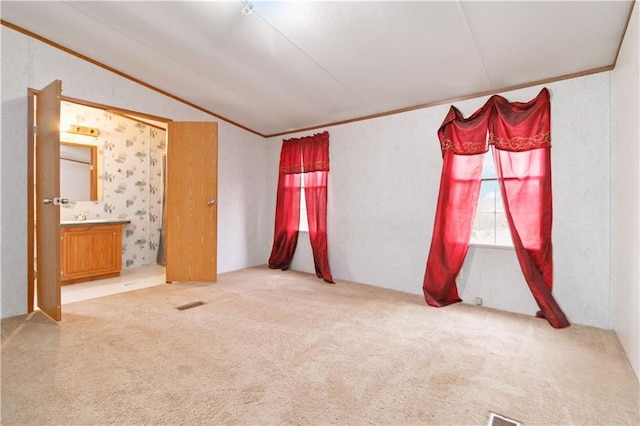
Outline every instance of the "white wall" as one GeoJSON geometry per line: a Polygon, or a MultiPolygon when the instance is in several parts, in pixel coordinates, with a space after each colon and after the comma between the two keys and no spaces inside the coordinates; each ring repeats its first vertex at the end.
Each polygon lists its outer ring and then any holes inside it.
{"type": "Polygon", "coordinates": [[[639,8],[636,3],[613,75],[613,83],[614,135],[612,167],[613,212],[612,219],[613,226],[612,251],[615,329],[625,350],[637,377],[640,378],[640,245],[640,101],[639,8]]]}
{"type": "MultiPolygon", "coordinates": [[[[450,106],[444,105],[415,111],[327,128],[330,133],[330,160],[328,228],[329,258],[334,278],[355,281],[420,294],[433,225],[442,161],[436,132],[450,106]]],[[[572,323],[611,328],[610,277],[610,72],[585,77],[548,84],[552,97],[552,163],[554,202],[554,295],[572,323]]],[[[460,287],[462,298],[471,304],[475,296],[482,297],[484,306],[533,315],[537,309],[522,276],[513,251],[472,247],[464,267],[460,287]]],[[[269,170],[271,221],[275,207],[278,160],[282,137],[270,139],[269,170]]],[[[303,233],[292,268],[312,272],[313,266],[308,239],[303,233]]],[[[543,85],[504,93],[510,101],[527,101],[535,97],[543,85]]],[[[455,103],[466,116],[478,109],[488,98],[484,97],[455,103]]],[[[284,138],[302,136],[313,132],[290,134],[284,138]]]]}
{"type": "Polygon", "coordinates": [[[2,207],[0,276],[1,318],[27,313],[27,91],[29,87],[39,89],[56,79],[63,81],[63,95],[76,98],[183,121],[219,121],[218,180],[219,184],[218,217],[218,271],[223,272],[265,263],[268,254],[270,233],[273,225],[266,226],[268,215],[264,207],[268,204],[263,177],[266,165],[267,146],[262,138],[174,100],[8,28],[1,26],[2,70],[2,120],[1,124],[2,144],[0,203],[2,207]]]}

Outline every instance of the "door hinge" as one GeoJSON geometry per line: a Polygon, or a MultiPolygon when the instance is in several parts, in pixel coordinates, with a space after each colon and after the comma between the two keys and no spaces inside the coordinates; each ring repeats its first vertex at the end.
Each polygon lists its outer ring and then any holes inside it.
{"type": "Polygon", "coordinates": [[[33,128],[33,134],[36,135],[37,133],[37,126],[34,125],[33,128]]]}

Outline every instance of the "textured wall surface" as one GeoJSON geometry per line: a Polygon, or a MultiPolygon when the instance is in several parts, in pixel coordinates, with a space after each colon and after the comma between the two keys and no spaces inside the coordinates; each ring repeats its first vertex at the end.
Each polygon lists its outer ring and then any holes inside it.
{"type": "Polygon", "coordinates": [[[613,250],[612,252],[615,328],[638,378],[640,378],[640,171],[640,43],[639,38],[640,26],[638,5],[636,3],[613,75],[614,140],[613,153],[613,250]]]}

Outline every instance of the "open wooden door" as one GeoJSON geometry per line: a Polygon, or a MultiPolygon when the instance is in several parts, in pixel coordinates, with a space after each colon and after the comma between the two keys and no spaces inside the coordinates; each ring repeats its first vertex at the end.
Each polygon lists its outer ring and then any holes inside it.
{"type": "Polygon", "coordinates": [[[36,127],[35,148],[35,178],[36,194],[35,199],[36,223],[37,289],[37,304],[41,311],[56,321],[61,321],[60,257],[60,190],[59,167],[60,138],[59,134],[60,126],[60,99],[62,87],[61,81],[56,80],[36,94],[36,104],[35,123],[36,127]]]}
{"type": "Polygon", "coordinates": [[[217,282],[217,122],[168,122],[166,225],[166,282],[217,282]]]}

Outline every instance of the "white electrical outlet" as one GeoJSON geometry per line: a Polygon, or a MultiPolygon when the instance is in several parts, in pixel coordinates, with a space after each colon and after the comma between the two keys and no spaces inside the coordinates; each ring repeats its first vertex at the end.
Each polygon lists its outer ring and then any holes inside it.
{"type": "Polygon", "coordinates": [[[475,297],[475,305],[482,306],[483,302],[481,297],[475,297]]]}

